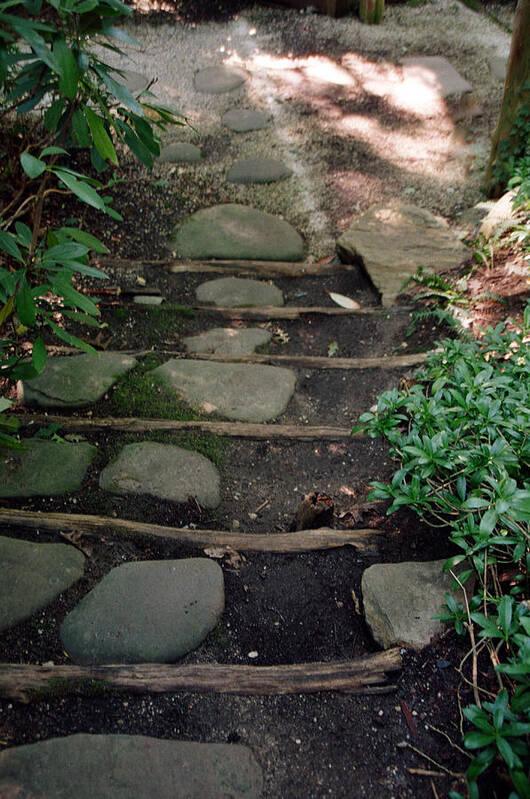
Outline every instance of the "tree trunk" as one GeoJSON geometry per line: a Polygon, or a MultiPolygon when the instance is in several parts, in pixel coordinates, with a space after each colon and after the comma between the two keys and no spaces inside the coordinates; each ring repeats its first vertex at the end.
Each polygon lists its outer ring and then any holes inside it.
{"type": "Polygon", "coordinates": [[[384,0],[360,0],[359,15],[362,22],[370,24],[379,24],[382,22],[384,13],[384,0]]]}
{"type": "Polygon", "coordinates": [[[489,197],[499,197],[505,189],[505,183],[499,179],[499,168],[502,168],[502,163],[520,142],[516,136],[510,137],[519,111],[524,107],[530,107],[530,0],[519,0],[516,8],[511,46],[503,97],[498,124],[493,137],[491,150],[485,178],[485,186],[489,197]]]}

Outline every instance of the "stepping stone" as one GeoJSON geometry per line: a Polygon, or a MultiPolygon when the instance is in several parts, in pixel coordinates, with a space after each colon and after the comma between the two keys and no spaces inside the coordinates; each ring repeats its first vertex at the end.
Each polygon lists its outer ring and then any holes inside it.
{"type": "Polygon", "coordinates": [[[172,250],[176,250],[181,257],[195,258],[244,259],[291,261],[303,260],[304,254],[304,245],[301,236],[284,220],[262,211],[238,204],[223,204],[196,212],[175,229],[170,246],[172,250]]]}
{"type": "Polygon", "coordinates": [[[41,407],[83,407],[99,400],[114,383],[138,363],[134,357],[115,352],[103,352],[95,355],[90,354],[68,357],[57,357],[48,359],[43,370],[36,378],[18,384],[19,398],[29,405],[37,405],[41,407]]]}
{"type": "Polygon", "coordinates": [[[33,439],[22,442],[27,449],[22,451],[9,450],[0,457],[0,498],[60,495],[79,490],[87,470],[98,449],[86,442],[73,443],[33,439]]]}
{"type": "Polygon", "coordinates": [[[262,129],[268,126],[271,118],[266,114],[257,110],[234,108],[225,113],[222,118],[221,123],[235,132],[247,132],[262,129]]]}
{"type": "Polygon", "coordinates": [[[499,80],[504,82],[506,77],[508,59],[508,55],[492,54],[488,56],[488,58],[490,69],[493,75],[499,80]]]}
{"type": "Polygon", "coordinates": [[[278,160],[266,158],[247,158],[234,163],[227,173],[227,181],[240,184],[266,184],[284,179],[292,175],[292,170],[278,160]]]}
{"type": "Polygon", "coordinates": [[[41,544],[0,536],[0,632],[28,618],[34,613],[52,602],[60,593],[68,588],[83,575],[85,557],[80,551],[66,544],[41,544]]]}
{"type": "Polygon", "coordinates": [[[250,749],[242,745],[163,740],[144,736],[118,735],[94,735],[82,733],[8,749],[0,754],[0,782],[4,799],[60,799],[64,797],[79,799],[186,799],[258,799],[262,796],[262,773],[250,749]]]}
{"type": "MultiPolygon", "coordinates": [[[[444,560],[429,562],[409,562],[390,564],[375,564],[364,571],[362,579],[362,592],[365,618],[375,640],[381,647],[386,648],[399,644],[418,650],[429,644],[433,637],[442,633],[445,628],[441,622],[431,617],[440,612],[445,601],[445,593],[450,593],[453,580],[451,575],[443,572],[444,560]]],[[[462,597],[455,593],[455,599],[460,602],[462,597]]]]}
{"type": "Polygon", "coordinates": [[[171,387],[193,407],[208,413],[216,413],[225,418],[237,421],[262,422],[272,420],[284,412],[294,392],[296,380],[294,371],[280,367],[242,364],[230,364],[201,361],[173,359],[150,372],[171,387]]]}
{"type": "Polygon", "coordinates": [[[423,116],[431,116],[446,111],[446,105],[445,101],[450,99],[469,102],[469,98],[472,87],[454,68],[446,58],[438,56],[413,56],[400,59],[403,70],[403,79],[398,95],[398,104],[423,116]]]}
{"type": "Polygon", "coordinates": [[[207,558],[193,558],[180,560],[150,561],[125,563],[111,570],[95,588],[87,594],[61,624],[60,633],[63,645],[74,662],[81,665],[113,663],[173,662],[198,646],[216,625],[224,609],[224,582],[222,570],[217,563],[207,558]]]}
{"type": "Polygon", "coordinates": [[[284,306],[284,300],[282,292],[273,284],[261,281],[231,277],[226,277],[205,282],[198,287],[196,293],[197,300],[202,303],[212,303],[218,306],[240,307],[259,306],[284,306]]]}
{"type": "Polygon", "coordinates": [[[187,337],[182,342],[189,353],[235,354],[251,354],[260,346],[268,344],[273,336],[270,332],[262,328],[214,328],[197,336],[187,337]]]}
{"type": "Polygon", "coordinates": [[[140,73],[125,69],[126,70],[122,70],[123,76],[114,71],[110,76],[116,81],[124,85],[134,97],[138,97],[141,94],[146,91],[151,81],[151,79],[140,73]]]}
{"type": "Polygon", "coordinates": [[[133,298],[134,303],[143,305],[156,306],[160,306],[164,301],[164,297],[159,296],[155,295],[134,295],[133,298]]]}
{"type": "Polygon", "coordinates": [[[492,204],[486,216],[482,219],[479,230],[481,235],[488,239],[496,235],[500,235],[508,230],[516,224],[516,213],[513,208],[512,201],[515,194],[514,190],[505,193],[502,197],[492,204]]]}
{"type": "Polygon", "coordinates": [[[195,74],[194,81],[195,89],[199,92],[209,94],[220,94],[235,90],[241,86],[247,79],[248,75],[243,69],[221,65],[204,68],[195,74]]]}
{"type": "Polygon", "coordinates": [[[101,488],[115,494],[143,494],[180,503],[186,502],[190,496],[195,498],[200,505],[209,508],[216,508],[220,502],[220,476],[214,464],[201,454],[173,445],[161,444],[154,442],[141,442],[127,445],[122,449],[117,459],[102,471],[99,482],[101,488]]]}
{"type": "Polygon", "coordinates": [[[183,162],[191,163],[196,162],[200,162],[202,158],[202,152],[198,147],[190,143],[184,142],[174,142],[162,148],[158,160],[162,162],[176,163],[183,162]]]}
{"type": "Polygon", "coordinates": [[[446,221],[417,206],[398,203],[392,207],[379,206],[371,209],[357,218],[338,241],[337,247],[341,258],[348,263],[361,262],[375,286],[381,294],[383,306],[390,306],[401,291],[404,281],[416,272],[420,265],[438,272],[456,267],[469,256],[469,251],[449,228],[446,221]]]}

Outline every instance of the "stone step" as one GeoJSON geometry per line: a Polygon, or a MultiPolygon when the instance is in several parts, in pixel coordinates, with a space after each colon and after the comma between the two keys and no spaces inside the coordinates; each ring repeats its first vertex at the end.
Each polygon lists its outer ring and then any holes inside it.
{"type": "Polygon", "coordinates": [[[239,184],[266,184],[275,182],[286,179],[292,175],[292,170],[282,162],[276,159],[254,157],[240,160],[234,163],[227,172],[226,178],[228,182],[239,184]]]}
{"type": "Polygon", "coordinates": [[[174,662],[199,645],[218,622],[224,609],[224,580],[221,568],[215,561],[204,557],[178,560],[150,561],[127,563],[111,570],[81,601],[66,617],[60,628],[61,639],[65,649],[74,662],[80,664],[174,662]]]}
{"type": "Polygon", "coordinates": [[[279,307],[284,305],[283,293],[271,283],[234,277],[226,277],[208,281],[199,285],[196,291],[196,298],[199,303],[212,303],[216,306],[244,307],[253,306],[279,307]]]}
{"type": "Polygon", "coordinates": [[[18,747],[0,753],[0,781],[3,795],[7,797],[74,797],[78,799],[193,799],[225,799],[229,796],[235,799],[258,799],[262,794],[262,773],[250,749],[240,745],[161,740],[142,736],[77,734],[18,747]]]}
{"type": "Polygon", "coordinates": [[[0,497],[9,498],[60,495],[75,491],[80,488],[90,464],[97,452],[97,448],[85,442],[71,443],[64,441],[49,441],[38,439],[30,439],[23,442],[24,450],[7,450],[0,454],[0,497]]]}
{"type": "Polygon", "coordinates": [[[304,244],[302,238],[290,224],[276,216],[247,206],[234,203],[228,203],[198,211],[175,228],[169,246],[179,257],[190,258],[249,259],[271,261],[301,261],[304,256],[304,244]]]}

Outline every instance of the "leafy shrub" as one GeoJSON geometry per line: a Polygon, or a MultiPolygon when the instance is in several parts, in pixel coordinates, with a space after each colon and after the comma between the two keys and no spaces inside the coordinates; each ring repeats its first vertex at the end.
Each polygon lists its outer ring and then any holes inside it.
{"type": "Polygon", "coordinates": [[[428,359],[407,391],[390,390],[379,397],[376,412],[363,414],[357,429],[388,440],[391,454],[400,464],[389,485],[376,481],[370,498],[390,500],[389,514],[404,505],[413,508],[430,525],[447,529],[455,548],[461,551],[447,562],[446,570],[465,561],[470,565],[457,579],[464,585],[474,574],[477,588],[465,607],[448,594],[445,608],[438,618],[453,623],[459,635],[477,628],[476,636],[490,654],[501,688],[492,702],[479,702],[464,709],[464,714],[475,729],[467,733],[463,742],[475,754],[467,773],[470,799],[478,798],[477,778],[499,757],[504,761],[515,789],[510,799],[530,797],[528,774],[530,755],[527,736],[530,732],[530,607],[521,600],[529,598],[528,573],[530,565],[530,366],[529,354],[530,304],[525,311],[523,329],[513,332],[505,324],[486,331],[482,340],[445,340],[428,359]],[[517,577],[505,591],[498,574],[501,566],[515,569],[517,577]]]}
{"type": "MultiPolygon", "coordinates": [[[[87,149],[96,172],[102,175],[109,166],[118,166],[118,144],[127,148],[148,168],[159,151],[157,130],[182,121],[179,114],[155,102],[149,91],[136,97],[122,84],[123,72],[114,69],[92,51],[96,41],[115,53],[122,54],[116,42],[134,42],[128,35],[116,26],[116,22],[130,15],[130,9],[119,0],[0,0],[0,121],[4,135],[0,181],[0,378],[15,379],[34,377],[44,366],[47,351],[41,334],[44,327],[70,345],[87,350],[89,345],[66,330],[68,320],[97,326],[98,305],[75,288],[73,275],[106,276],[89,264],[89,253],[106,253],[106,248],[90,232],[66,225],[49,229],[45,224],[47,203],[59,194],[73,194],[84,204],[120,220],[105,189],[110,185],[72,169],[69,152],[72,147],[87,149]],[[36,330],[31,362],[26,361],[20,337],[29,327],[36,330]]],[[[0,405],[0,414],[10,404],[4,399],[0,405]]]]}

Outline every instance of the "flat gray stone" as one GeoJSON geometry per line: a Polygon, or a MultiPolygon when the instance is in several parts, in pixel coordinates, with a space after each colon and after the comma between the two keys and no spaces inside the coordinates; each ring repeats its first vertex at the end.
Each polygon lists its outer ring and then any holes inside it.
{"type": "Polygon", "coordinates": [[[195,88],[198,92],[210,94],[220,94],[234,90],[240,87],[247,79],[248,75],[243,69],[221,65],[204,68],[195,74],[194,81],[195,88]]]}
{"type": "Polygon", "coordinates": [[[492,54],[488,56],[488,59],[491,71],[494,76],[501,81],[505,82],[507,67],[508,59],[508,55],[492,54]]]}
{"type": "Polygon", "coordinates": [[[110,799],[212,799],[257,799],[262,795],[262,773],[250,749],[242,745],[163,740],[142,736],[77,734],[70,736],[12,748],[0,753],[0,775],[1,795],[7,799],[110,799]]]}
{"type": "Polygon", "coordinates": [[[160,306],[164,301],[164,297],[156,295],[134,295],[133,298],[134,303],[143,305],[156,306],[160,306]]]}
{"type": "Polygon", "coordinates": [[[286,368],[248,364],[231,364],[189,360],[173,359],[155,369],[151,372],[172,388],[192,406],[208,413],[216,413],[223,417],[237,421],[262,422],[272,420],[284,412],[294,392],[296,380],[294,372],[286,368]]]}
{"type": "Polygon", "coordinates": [[[63,591],[69,587],[83,575],[85,557],[80,551],[66,544],[41,544],[0,536],[0,632],[30,617],[33,613],[49,604],[63,591]]]}
{"type": "Polygon", "coordinates": [[[260,306],[284,306],[284,299],[281,290],[272,284],[267,282],[233,277],[226,277],[205,282],[198,287],[196,293],[197,300],[202,303],[212,303],[217,306],[241,307],[260,306]]]}
{"type": "Polygon", "coordinates": [[[196,336],[188,337],[183,340],[183,344],[188,352],[193,353],[236,354],[249,354],[254,352],[257,347],[265,345],[270,342],[273,334],[262,328],[214,328],[196,336]]]}
{"type": "Polygon", "coordinates": [[[207,558],[193,558],[181,560],[151,561],[125,563],[111,570],[95,588],[87,594],[61,624],[60,633],[63,645],[75,663],[84,665],[110,663],[173,662],[198,646],[216,625],[224,609],[224,583],[222,570],[217,563],[207,558]]]}
{"type": "Polygon", "coordinates": [[[117,72],[112,72],[111,77],[116,81],[124,85],[131,93],[134,97],[138,97],[146,91],[151,81],[151,79],[140,73],[125,69],[123,71],[123,76],[118,74],[117,72]]]}
{"type": "Polygon", "coordinates": [[[59,495],[78,490],[81,485],[87,470],[97,451],[96,447],[86,442],[74,443],[30,439],[23,442],[27,449],[21,451],[7,450],[0,457],[0,497],[23,497],[59,495]]]}
{"type": "Polygon", "coordinates": [[[170,245],[181,257],[198,258],[243,259],[294,261],[302,260],[304,256],[304,244],[300,235],[284,220],[262,211],[238,204],[229,203],[201,210],[192,215],[174,230],[170,245]]]}
{"type": "Polygon", "coordinates": [[[29,405],[37,405],[41,407],[83,407],[99,400],[118,378],[126,373],[138,363],[134,357],[115,352],[102,352],[95,355],[90,354],[68,357],[57,357],[48,359],[42,372],[35,378],[18,384],[19,398],[29,405]]]}
{"type": "Polygon", "coordinates": [[[183,162],[191,163],[196,162],[200,162],[202,158],[202,153],[199,147],[187,142],[174,142],[162,148],[158,160],[162,162],[176,163],[183,162]]]}
{"type": "Polygon", "coordinates": [[[221,123],[235,132],[247,132],[262,129],[268,126],[271,118],[263,112],[249,109],[234,108],[225,113],[222,118],[221,123]]]}
{"type": "Polygon", "coordinates": [[[186,502],[190,496],[195,498],[200,505],[209,508],[216,508],[220,502],[220,481],[219,474],[214,464],[201,454],[173,445],[161,444],[154,442],[141,442],[126,445],[121,451],[117,459],[106,467],[101,473],[99,482],[102,489],[118,494],[144,494],[180,503],[186,502]]]}
{"type": "Polygon", "coordinates": [[[391,305],[402,289],[404,281],[416,272],[420,266],[439,272],[455,267],[468,257],[469,251],[450,229],[446,221],[415,205],[398,204],[389,207],[381,206],[372,208],[354,220],[351,225],[338,241],[337,245],[340,256],[347,262],[357,263],[360,259],[370,278],[382,296],[383,306],[391,305]]]}
{"type": "Polygon", "coordinates": [[[470,92],[472,88],[470,83],[462,77],[446,58],[438,56],[409,56],[399,59],[404,68],[405,80],[417,76],[423,80],[428,86],[432,86],[442,98],[464,93],[470,92]]]}
{"type": "Polygon", "coordinates": [[[292,170],[280,161],[275,159],[254,157],[243,159],[234,163],[227,173],[227,181],[240,184],[265,184],[285,179],[292,174],[292,170]]]}
{"type": "MultiPolygon", "coordinates": [[[[431,617],[440,612],[453,582],[452,575],[443,572],[444,560],[429,562],[409,562],[389,564],[380,563],[369,567],[362,575],[362,592],[365,618],[375,640],[384,649],[400,644],[416,649],[421,649],[444,630],[442,623],[431,617]]],[[[461,596],[454,595],[457,600],[461,602],[461,596]]]]}

